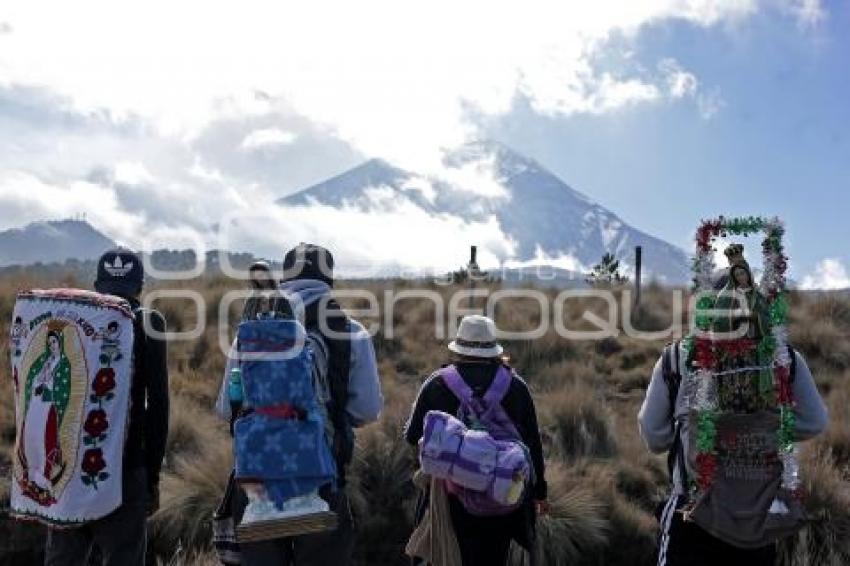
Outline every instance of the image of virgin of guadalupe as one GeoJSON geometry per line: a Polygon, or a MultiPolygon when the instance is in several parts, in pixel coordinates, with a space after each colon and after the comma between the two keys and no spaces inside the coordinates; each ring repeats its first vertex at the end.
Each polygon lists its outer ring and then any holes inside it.
{"type": "Polygon", "coordinates": [[[23,441],[19,448],[19,455],[25,479],[36,487],[45,492],[49,492],[61,478],[65,465],[60,445],[60,430],[70,397],[71,381],[71,365],[64,349],[63,325],[49,323],[43,352],[35,360],[28,371],[25,382],[24,417],[21,434],[23,441]]]}
{"type": "Polygon", "coordinates": [[[743,255],[743,244],[732,244],[724,251],[729,262],[728,275],[725,285],[719,292],[716,307],[726,311],[726,315],[721,315],[715,324],[715,331],[728,332],[734,332],[746,324],[746,334],[742,337],[757,341],[769,333],[768,310],[766,298],[758,291],[749,265],[743,255]]]}
{"type": "MultiPolygon", "coordinates": [[[[767,300],[758,290],[749,265],[743,255],[743,244],[731,244],[724,252],[729,261],[728,276],[725,284],[718,294],[715,308],[721,311],[714,325],[714,332],[738,332],[746,325],[746,332],[740,337],[757,343],[766,335],[770,333],[770,327],[767,300]]],[[[751,354],[725,360],[718,368],[722,371],[734,372],[721,378],[720,391],[721,405],[727,405],[723,399],[729,399],[728,408],[736,412],[752,412],[770,404],[769,393],[773,390],[769,371],[758,370],[771,360],[761,360],[754,348],[751,354]],[[745,368],[753,368],[752,371],[740,371],[745,368]]]]}

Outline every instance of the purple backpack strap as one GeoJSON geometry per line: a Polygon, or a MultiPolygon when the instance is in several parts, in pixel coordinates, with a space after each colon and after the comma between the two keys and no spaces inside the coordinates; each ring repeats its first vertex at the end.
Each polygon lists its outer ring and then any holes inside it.
{"type": "Polygon", "coordinates": [[[483,396],[481,401],[475,398],[472,390],[459,373],[454,364],[442,368],[439,372],[445,384],[459,400],[463,409],[480,417],[488,409],[499,406],[509,389],[512,379],[511,371],[503,365],[499,367],[490,386],[483,396]]]}
{"type": "Polygon", "coordinates": [[[508,393],[512,380],[512,375],[510,369],[501,364],[490,386],[483,396],[486,406],[490,407],[500,403],[508,393]]]}
{"type": "Polygon", "coordinates": [[[509,391],[513,378],[512,370],[508,366],[501,365],[490,387],[484,396],[487,414],[481,417],[488,423],[488,428],[496,440],[523,440],[518,430],[513,422],[505,411],[501,403],[509,391]]]}
{"type": "Polygon", "coordinates": [[[454,365],[450,365],[438,370],[443,381],[453,394],[456,396],[463,406],[470,407],[473,403],[473,392],[463,379],[454,365]]]}

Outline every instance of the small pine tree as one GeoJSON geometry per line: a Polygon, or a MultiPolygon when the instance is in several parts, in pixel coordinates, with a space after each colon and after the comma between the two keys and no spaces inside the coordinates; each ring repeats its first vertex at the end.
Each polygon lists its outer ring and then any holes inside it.
{"type": "Polygon", "coordinates": [[[460,267],[459,269],[454,271],[450,272],[449,276],[452,283],[457,284],[466,284],[469,279],[469,270],[465,267],[460,267]]]}
{"type": "Polygon", "coordinates": [[[627,282],[628,278],[620,274],[619,267],[620,263],[613,254],[606,252],[599,263],[593,266],[591,273],[586,278],[587,283],[595,287],[600,286],[620,285],[627,282]]]}
{"type": "Polygon", "coordinates": [[[480,270],[476,264],[470,270],[470,266],[462,266],[457,270],[449,272],[449,277],[452,283],[466,285],[472,278],[477,282],[495,282],[499,281],[499,277],[496,275],[491,275],[489,272],[480,270]]]}

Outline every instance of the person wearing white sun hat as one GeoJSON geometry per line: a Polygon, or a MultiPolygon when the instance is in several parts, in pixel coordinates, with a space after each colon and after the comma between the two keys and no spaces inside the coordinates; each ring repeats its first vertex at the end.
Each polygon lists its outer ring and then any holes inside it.
{"type": "MultiPolygon", "coordinates": [[[[479,315],[471,315],[462,318],[456,337],[447,345],[451,355],[451,363],[432,373],[425,381],[420,389],[404,432],[406,441],[416,448],[423,436],[425,415],[430,411],[441,411],[450,415],[461,415],[461,402],[446,382],[445,372],[455,370],[477,399],[482,399],[494,384],[497,376],[507,370],[510,380],[500,404],[527,448],[534,468],[532,481],[522,506],[506,515],[482,516],[471,514],[454,494],[447,494],[450,520],[463,566],[494,565],[505,564],[512,539],[529,550],[534,547],[536,516],[546,510],[547,489],[542,447],[534,403],[527,384],[507,363],[502,346],[497,342],[497,330],[493,319],[479,315]]],[[[416,522],[422,521],[430,497],[423,492],[417,506],[416,522]]]]}
{"type": "Polygon", "coordinates": [[[456,339],[449,343],[448,349],[456,354],[463,356],[482,358],[494,358],[502,355],[504,349],[496,340],[496,329],[495,324],[491,319],[481,315],[470,315],[463,318],[459,327],[456,339]]]}

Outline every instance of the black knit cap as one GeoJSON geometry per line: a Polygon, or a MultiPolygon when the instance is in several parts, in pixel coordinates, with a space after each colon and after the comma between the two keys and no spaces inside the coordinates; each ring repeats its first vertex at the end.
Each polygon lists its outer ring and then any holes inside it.
{"type": "Polygon", "coordinates": [[[97,278],[94,284],[95,290],[101,293],[115,295],[126,298],[136,297],[141,291],[144,281],[144,268],[140,257],[134,252],[125,248],[117,248],[108,251],[101,256],[97,265],[97,278]]]}
{"type": "Polygon", "coordinates": [[[266,260],[259,260],[254,262],[250,265],[249,270],[250,280],[253,288],[260,290],[265,289],[273,289],[277,286],[273,276],[271,265],[266,260]]]}
{"type": "Polygon", "coordinates": [[[285,254],[283,265],[283,280],[288,281],[302,279],[314,279],[324,282],[333,287],[333,276],[334,260],[330,251],[323,247],[302,242],[285,254]]]}

